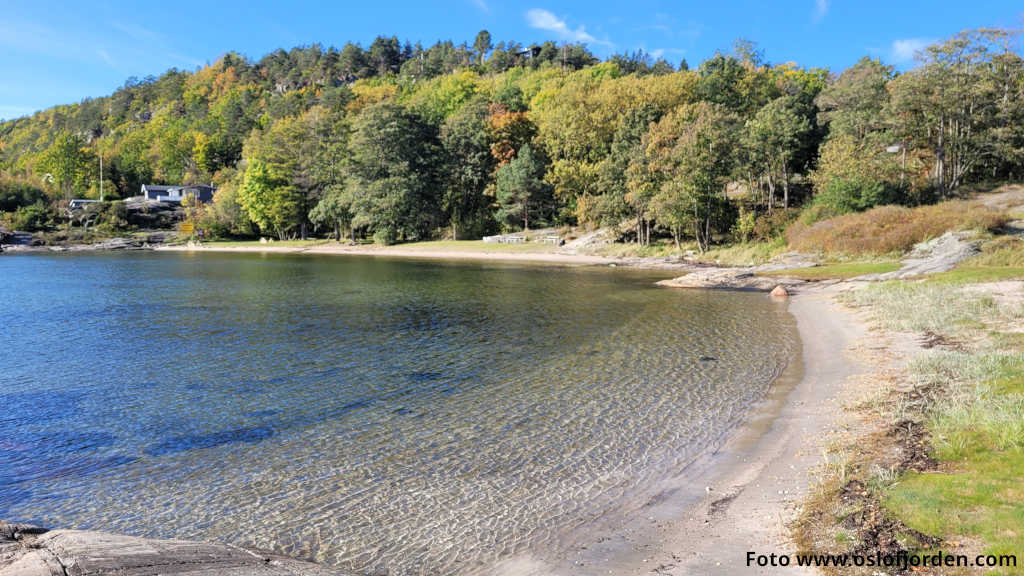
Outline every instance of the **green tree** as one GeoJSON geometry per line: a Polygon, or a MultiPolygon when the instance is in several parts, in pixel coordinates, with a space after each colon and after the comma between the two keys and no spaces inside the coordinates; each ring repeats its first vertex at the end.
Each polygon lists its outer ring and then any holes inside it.
{"type": "Polygon", "coordinates": [[[920,65],[892,81],[892,105],[895,112],[905,115],[906,140],[910,144],[930,151],[932,180],[939,196],[943,197],[962,184],[971,172],[996,159],[997,128],[1008,126],[1009,117],[1002,113],[1009,101],[1020,99],[1019,79],[1022,70],[999,66],[996,62],[1012,62],[1011,33],[1005,30],[983,29],[963,32],[945,41],[930,46],[920,54],[920,65]],[[1009,89],[1015,79],[1018,87],[1009,89]]]}
{"type": "Polygon", "coordinates": [[[443,151],[436,128],[417,114],[392,103],[383,103],[367,108],[355,122],[350,148],[349,161],[345,170],[346,185],[353,199],[353,225],[370,229],[377,241],[384,243],[427,238],[441,220],[439,192],[442,188],[443,151]]]}
{"type": "Polygon", "coordinates": [[[329,187],[309,215],[311,222],[317,226],[332,226],[335,240],[341,241],[342,231],[347,228],[353,235],[354,242],[354,230],[351,225],[353,217],[352,210],[352,199],[349,191],[343,184],[329,187]]]}
{"type": "Polygon", "coordinates": [[[290,180],[290,174],[285,166],[267,162],[258,158],[252,158],[245,169],[243,184],[237,200],[249,217],[263,230],[273,230],[281,240],[289,239],[302,215],[300,207],[299,195],[290,180]]]}
{"type": "Polygon", "coordinates": [[[47,181],[51,181],[56,185],[63,200],[67,201],[71,199],[77,191],[83,189],[88,178],[89,170],[92,164],[92,156],[86,148],[83,139],[76,135],[62,131],[42,154],[38,162],[38,167],[47,181]]]}
{"type": "Polygon", "coordinates": [[[473,46],[478,60],[478,64],[483,65],[486,59],[487,54],[492,50],[492,45],[491,34],[486,30],[481,30],[476,37],[473,46]]]}
{"type": "Polygon", "coordinates": [[[499,206],[499,218],[509,226],[521,225],[524,230],[528,230],[532,212],[536,223],[538,212],[542,212],[545,201],[550,192],[548,185],[543,180],[544,168],[534,154],[530,146],[526,144],[519,151],[515,158],[498,170],[496,177],[496,193],[499,206]]]}
{"type": "Polygon", "coordinates": [[[798,101],[793,97],[782,97],[771,101],[759,110],[755,116],[746,123],[743,143],[750,153],[750,157],[754,165],[766,182],[769,190],[768,207],[769,213],[774,205],[777,184],[781,182],[783,189],[783,208],[789,208],[791,164],[799,151],[804,137],[810,132],[811,126],[806,117],[800,114],[798,101]]]}
{"type": "MultiPolygon", "coordinates": [[[[631,206],[626,197],[629,192],[627,184],[629,164],[643,152],[643,138],[659,115],[656,109],[648,104],[627,111],[621,118],[608,154],[601,162],[598,169],[597,187],[600,194],[595,213],[592,218],[603,225],[616,225],[626,218],[638,217],[637,226],[644,226],[644,222],[631,210],[631,206]]],[[[638,229],[637,240],[640,241],[643,236],[638,229]]]]}
{"type": "Polygon", "coordinates": [[[670,228],[678,248],[680,238],[685,229],[690,228],[701,252],[708,250],[716,229],[727,226],[724,217],[730,207],[724,193],[725,185],[733,168],[735,150],[739,140],[739,119],[722,106],[706,102],[699,102],[673,111],[652,127],[647,139],[647,152],[662,184],[652,202],[658,222],[670,228]]]}
{"type": "MultiPolygon", "coordinates": [[[[888,84],[894,76],[893,68],[883,64],[880,60],[864,57],[853,66],[843,71],[835,81],[827,86],[817,97],[816,102],[820,110],[819,119],[829,127],[830,136],[848,135],[862,142],[884,131],[886,127],[885,111],[889,101],[888,84]]],[[[876,144],[884,143],[876,140],[876,144]]]]}
{"type": "Polygon", "coordinates": [[[491,154],[487,128],[489,114],[486,99],[478,98],[464,107],[447,121],[442,131],[442,142],[447,155],[449,167],[444,196],[444,207],[451,225],[453,239],[458,241],[460,228],[474,235],[481,233],[485,227],[489,212],[490,199],[485,194],[496,162],[491,154]]]}

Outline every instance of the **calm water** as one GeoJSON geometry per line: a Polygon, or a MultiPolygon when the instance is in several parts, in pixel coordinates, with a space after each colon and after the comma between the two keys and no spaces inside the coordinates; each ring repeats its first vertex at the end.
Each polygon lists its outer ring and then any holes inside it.
{"type": "Polygon", "coordinates": [[[366,573],[455,574],[516,551],[557,547],[560,534],[615,511],[616,505],[680,470],[698,453],[717,442],[761,396],[795,349],[794,322],[785,309],[759,294],[670,290],[653,287],[650,274],[592,269],[432,263],[367,258],[146,253],[0,256],[0,324],[5,344],[0,351],[0,517],[60,527],[103,529],[148,536],[213,539],[274,549],[366,573]]]}

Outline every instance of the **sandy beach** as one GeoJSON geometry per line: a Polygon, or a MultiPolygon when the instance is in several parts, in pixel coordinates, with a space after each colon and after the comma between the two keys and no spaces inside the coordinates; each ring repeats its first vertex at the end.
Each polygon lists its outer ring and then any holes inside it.
{"type": "Polygon", "coordinates": [[[684,269],[691,265],[684,262],[676,262],[650,258],[619,258],[559,251],[541,252],[518,252],[498,250],[443,250],[416,248],[400,245],[391,246],[361,245],[357,246],[335,243],[316,244],[307,246],[277,245],[273,243],[241,246],[210,244],[196,245],[172,245],[156,247],[156,251],[247,253],[337,255],[349,255],[467,261],[498,261],[545,264],[576,265],[612,265],[651,268],[684,269]]]}

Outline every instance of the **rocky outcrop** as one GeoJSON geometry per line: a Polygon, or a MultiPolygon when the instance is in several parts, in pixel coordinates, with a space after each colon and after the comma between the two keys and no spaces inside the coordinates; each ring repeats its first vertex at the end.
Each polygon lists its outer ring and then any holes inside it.
{"type": "Polygon", "coordinates": [[[697,269],[684,276],[658,282],[657,285],[680,288],[708,288],[741,289],[769,291],[780,285],[792,287],[804,284],[805,280],[794,278],[777,278],[757,275],[755,268],[728,268],[709,267],[697,269]]]}
{"type": "Polygon", "coordinates": [[[855,280],[869,280],[873,281],[882,280],[901,279],[948,271],[953,269],[960,262],[979,253],[979,241],[971,238],[973,234],[969,232],[947,232],[941,236],[928,241],[917,244],[908,256],[902,260],[900,269],[886,273],[866,275],[855,278],[855,280]]]}
{"type": "Polygon", "coordinates": [[[251,549],[221,544],[174,540],[157,540],[88,531],[66,530],[49,531],[28,525],[12,524],[0,521],[0,576],[104,576],[111,575],[151,576],[162,575],[195,576],[346,576],[345,573],[310,563],[251,549]]]}

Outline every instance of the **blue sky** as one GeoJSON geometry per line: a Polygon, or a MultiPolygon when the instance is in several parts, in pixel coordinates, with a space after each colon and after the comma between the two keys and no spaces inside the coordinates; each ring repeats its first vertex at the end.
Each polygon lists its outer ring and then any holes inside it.
{"type": "Polygon", "coordinates": [[[870,54],[902,68],[912,65],[913,51],[931,41],[967,28],[1023,25],[1024,5],[1020,0],[877,0],[637,1],[465,0],[316,3],[303,0],[232,2],[215,0],[163,2],[116,1],[60,2],[5,0],[0,5],[0,118],[12,118],[54,105],[109,94],[131,76],[157,75],[169,68],[194,69],[233,49],[255,59],[274,49],[317,43],[340,46],[349,39],[367,46],[378,33],[430,44],[439,39],[471,42],[479,29],[488,29],[495,41],[508,39],[526,43],[545,40],[586,42],[600,56],[641,48],[677,63],[684,57],[693,66],[741,36],[757,42],[770,62],[794,61],[802,65],[841,69],[870,54]]]}

